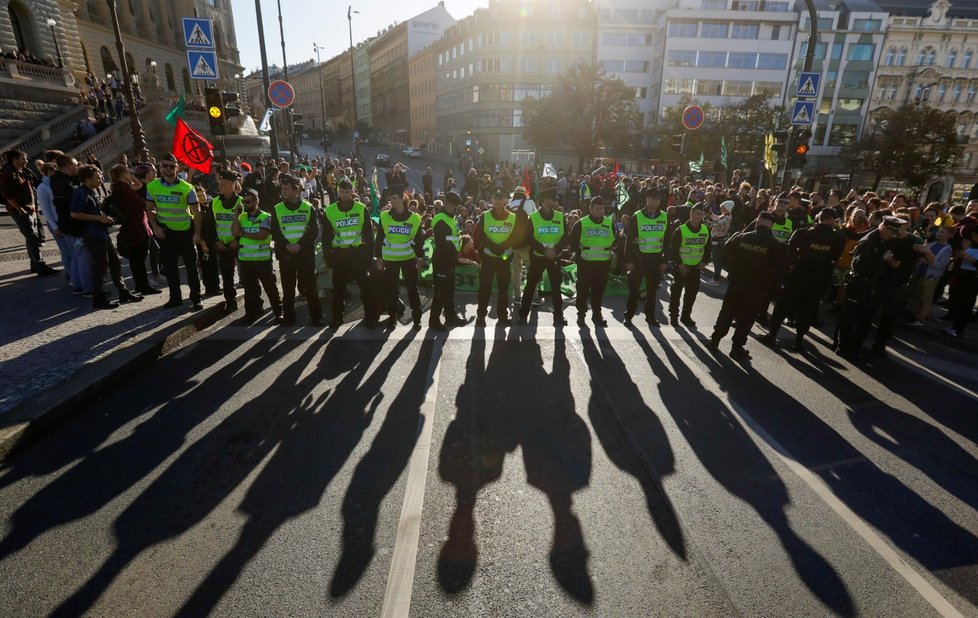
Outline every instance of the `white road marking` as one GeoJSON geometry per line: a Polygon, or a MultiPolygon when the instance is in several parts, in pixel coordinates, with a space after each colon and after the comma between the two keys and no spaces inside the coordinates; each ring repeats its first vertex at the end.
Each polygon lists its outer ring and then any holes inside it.
{"type": "Polygon", "coordinates": [[[949,618],[959,618],[963,615],[918,572],[911,566],[867,523],[838,498],[827,484],[818,476],[802,464],[746,411],[733,400],[712,377],[702,370],[695,361],[688,359],[686,351],[670,342],[689,370],[700,380],[701,384],[716,396],[733,414],[744,427],[768,445],[785,465],[793,472],[888,564],[906,581],[942,616],[949,618]]]}
{"type": "Polygon", "coordinates": [[[405,618],[409,616],[421,525],[421,521],[437,402],[441,355],[444,342],[434,342],[429,360],[426,395],[421,408],[421,427],[410,461],[404,500],[400,517],[385,594],[382,615],[386,618],[405,618]]]}

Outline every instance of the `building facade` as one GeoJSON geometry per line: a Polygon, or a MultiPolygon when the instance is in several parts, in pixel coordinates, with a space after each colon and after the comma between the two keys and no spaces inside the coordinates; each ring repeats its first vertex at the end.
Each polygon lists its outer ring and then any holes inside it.
{"type": "Polygon", "coordinates": [[[435,132],[436,72],[432,45],[413,56],[408,62],[410,102],[410,124],[411,130],[409,144],[414,147],[430,150],[434,143],[435,132]]]}
{"type": "Polygon", "coordinates": [[[356,90],[356,105],[358,126],[372,127],[372,122],[370,78],[369,47],[374,38],[357,44],[354,50],[354,67],[356,90]]]}
{"type": "Polygon", "coordinates": [[[593,63],[597,18],[593,5],[585,0],[520,2],[513,0],[490,0],[488,8],[481,8],[446,31],[445,36],[434,45],[437,79],[436,120],[436,152],[454,157],[477,154],[490,160],[516,160],[523,151],[532,150],[523,140],[523,101],[529,97],[538,98],[550,96],[560,74],[576,62],[593,63]]]}

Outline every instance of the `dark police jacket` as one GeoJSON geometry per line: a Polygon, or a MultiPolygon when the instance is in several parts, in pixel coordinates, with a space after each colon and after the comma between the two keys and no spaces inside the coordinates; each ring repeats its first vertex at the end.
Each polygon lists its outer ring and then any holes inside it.
{"type": "Polygon", "coordinates": [[[770,290],[780,279],[785,263],[785,247],[774,238],[770,229],[762,227],[751,231],[734,234],[724,245],[724,264],[728,269],[731,288],[737,287],[765,291],[770,290]]]}
{"type": "Polygon", "coordinates": [[[831,279],[834,269],[845,248],[845,236],[829,224],[819,223],[813,226],[795,230],[789,240],[788,247],[791,258],[792,276],[806,281],[810,281],[815,285],[827,284],[831,279]]]}

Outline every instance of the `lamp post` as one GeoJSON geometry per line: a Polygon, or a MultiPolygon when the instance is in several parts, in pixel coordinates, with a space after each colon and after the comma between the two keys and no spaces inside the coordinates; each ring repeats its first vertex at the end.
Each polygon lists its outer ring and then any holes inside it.
{"type": "Polygon", "coordinates": [[[134,152],[138,160],[143,161],[147,160],[149,156],[142,127],[139,120],[132,81],[130,74],[130,69],[127,65],[126,54],[116,7],[116,0],[106,0],[112,22],[120,63],[126,97],[130,110],[130,127],[133,139],[134,152]]]}
{"type": "Polygon", "coordinates": [[[321,142],[325,152],[326,147],[326,127],[327,121],[324,85],[321,62],[320,55],[321,48],[318,44],[314,42],[314,49],[317,55],[317,71],[319,79],[321,102],[322,126],[322,137],[321,142]]]}
{"type": "Polygon", "coordinates": [[[58,39],[55,28],[58,23],[52,18],[48,18],[45,23],[50,27],[55,48],[59,68],[64,68],[64,64],[62,56],[58,39]]]}
{"type": "MultiPolygon", "coordinates": [[[[356,86],[356,81],[354,56],[355,52],[353,44],[352,31],[352,14],[360,11],[352,11],[352,5],[348,5],[348,12],[349,36],[350,45],[351,67],[351,76],[353,91],[353,121],[352,134],[355,136],[357,133],[357,126],[358,122],[356,86]]],[[[353,153],[358,155],[357,138],[353,137],[353,153]]]]}

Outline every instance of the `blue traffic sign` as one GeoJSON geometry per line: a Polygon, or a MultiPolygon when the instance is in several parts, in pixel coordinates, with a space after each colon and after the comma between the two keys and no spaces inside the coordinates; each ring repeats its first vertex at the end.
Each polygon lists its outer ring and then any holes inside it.
{"type": "Polygon", "coordinates": [[[799,79],[797,87],[796,96],[800,98],[813,98],[817,96],[820,83],[821,74],[816,72],[800,72],[799,79]]]}
{"type": "Polygon", "coordinates": [[[277,107],[282,108],[287,108],[295,101],[295,93],[293,88],[289,83],[282,80],[275,80],[270,83],[268,91],[268,97],[270,102],[277,107]]]}
{"type": "Polygon", "coordinates": [[[814,119],[815,101],[799,101],[794,102],[791,118],[791,125],[798,126],[810,125],[814,119]]]}
{"type": "Polygon", "coordinates": [[[186,48],[207,49],[215,49],[212,23],[210,19],[183,17],[182,22],[186,48]]]}
{"type": "Polygon", "coordinates": [[[188,50],[187,54],[189,71],[191,79],[212,80],[219,80],[219,66],[216,52],[212,51],[202,51],[188,50]]]}
{"type": "Polygon", "coordinates": [[[684,127],[690,130],[694,130],[700,127],[705,119],[705,115],[702,108],[697,105],[690,105],[683,111],[682,122],[684,127]]]}

